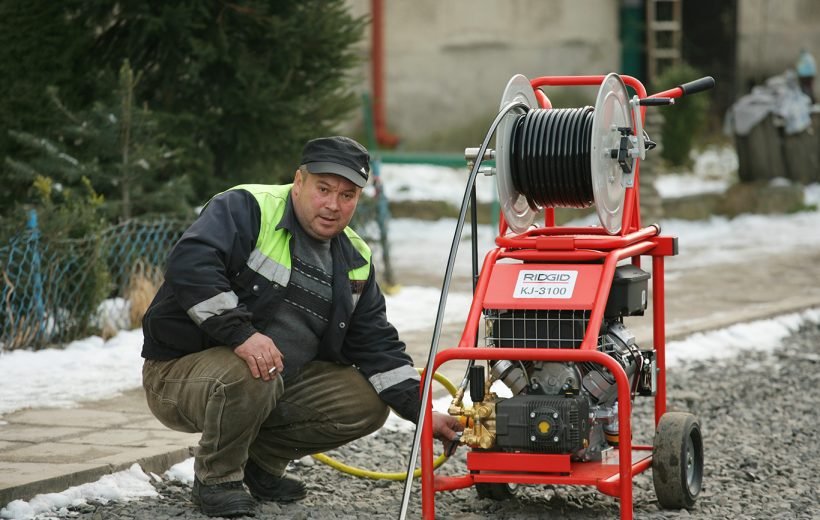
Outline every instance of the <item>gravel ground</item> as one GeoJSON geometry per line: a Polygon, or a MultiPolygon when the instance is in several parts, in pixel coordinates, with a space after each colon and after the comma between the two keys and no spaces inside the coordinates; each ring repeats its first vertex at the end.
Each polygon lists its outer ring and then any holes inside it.
{"type": "MultiPolygon", "coordinates": [[[[634,508],[636,518],[663,519],[667,518],[798,519],[820,518],[819,490],[817,404],[820,400],[820,325],[809,326],[794,335],[773,353],[750,352],[737,359],[718,362],[691,362],[668,373],[669,410],[691,411],[700,418],[705,446],[704,484],[699,500],[691,511],[663,511],[657,506],[650,471],[635,477],[634,508]]],[[[397,517],[403,488],[400,482],[364,480],[348,476],[319,463],[294,465],[291,473],[308,483],[309,497],[294,505],[260,504],[256,518],[321,519],[368,519],[397,517]]],[[[478,498],[472,488],[436,495],[437,518],[474,520],[479,518],[512,519],[558,518],[579,519],[619,518],[618,501],[586,487],[523,486],[515,499],[501,502],[478,498]]],[[[189,502],[190,487],[175,481],[163,481],[155,484],[161,498],[109,504],[92,503],[69,510],[63,517],[87,519],[204,519],[189,502]]],[[[369,437],[329,454],[351,465],[382,471],[404,471],[412,434],[402,433],[369,437]]],[[[651,443],[651,400],[638,400],[634,414],[636,443],[651,443]]],[[[438,471],[448,474],[463,474],[466,449],[462,449],[438,471]]],[[[415,484],[409,518],[420,517],[419,484],[415,484]]]]}

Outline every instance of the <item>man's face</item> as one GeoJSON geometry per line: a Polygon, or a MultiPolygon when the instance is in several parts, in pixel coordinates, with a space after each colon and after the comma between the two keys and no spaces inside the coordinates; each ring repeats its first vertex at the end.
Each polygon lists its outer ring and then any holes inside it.
{"type": "Polygon", "coordinates": [[[312,174],[304,175],[301,171],[297,170],[292,190],[292,196],[294,212],[300,224],[307,234],[314,238],[322,240],[328,240],[341,233],[350,221],[356,208],[361,189],[345,178],[332,174],[312,174]]]}

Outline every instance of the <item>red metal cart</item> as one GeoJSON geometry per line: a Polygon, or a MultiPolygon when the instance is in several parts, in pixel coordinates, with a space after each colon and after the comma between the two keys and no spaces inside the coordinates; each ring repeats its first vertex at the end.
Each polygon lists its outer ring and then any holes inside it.
{"type": "MultiPolygon", "coordinates": [[[[553,207],[544,207],[544,226],[518,225],[519,232],[510,232],[507,217],[518,218],[516,210],[502,211],[496,245],[486,256],[477,279],[472,305],[458,346],[437,352],[426,370],[435,372],[444,362],[464,360],[485,361],[493,377],[484,380],[483,366],[472,374],[473,408],[451,405],[451,414],[462,416],[466,424],[468,473],[461,476],[436,476],[433,472],[432,406],[427,398],[420,430],[422,503],[423,518],[435,518],[435,492],[476,486],[481,496],[504,498],[505,490],[520,484],[586,485],[619,499],[621,519],[633,518],[633,476],[653,467],[656,493],[662,507],[691,507],[700,489],[702,474],[702,441],[697,420],[688,414],[666,412],[666,396],[664,258],[677,253],[677,238],[661,235],[657,224],[642,228],[639,209],[639,164],[645,145],[641,125],[647,105],[672,104],[672,99],[712,87],[713,79],[706,78],[648,97],[644,86],[633,77],[618,77],[636,92],[628,109],[616,84],[616,107],[634,114],[630,133],[609,120],[596,123],[614,144],[602,152],[630,176],[615,207],[605,208],[611,218],[600,226],[580,227],[556,226],[553,207]],[[653,346],[646,351],[619,339],[613,349],[602,348],[607,333],[602,327],[618,327],[625,315],[639,315],[648,304],[641,268],[642,257],[651,257],[653,346]],[[632,445],[632,398],[638,394],[654,395],[655,442],[651,445],[632,445]],[[628,312],[608,309],[615,285],[620,284],[622,271],[639,274],[627,289],[644,300],[628,312]],[[503,379],[501,372],[511,368],[519,372],[509,378],[520,393],[508,402],[490,392],[490,380],[503,379]],[[594,440],[593,428],[601,430],[604,419],[596,418],[605,409],[608,423],[618,424],[617,443],[594,440]],[[549,336],[551,329],[575,334],[570,345],[556,344],[558,332],[549,341],[536,339],[540,335],[549,336]],[[532,367],[548,367],[540,379],[533,376],[532,367]],[[532,389],[540,382],[553,388],[540,394],[532,389]],[[484,346],[480,346],[479,327],[485,322],[484,346]],[[629,152],[618,157],[619,131],[622,145],[629,152]],[[547,321],[568,317],[570,324],[547,321]],[[520,317],[504,323],[505,315],[520,317]],[[658,449],[666,455],[659,461],[658,449]]],[[[541,77],[531,80],[532,95],[542,110],[552,109],[549,100],[540,87],[602,85],[619,80],[611,75],[541,77]]],[[[516,148],[509,135],[501,136],[496,153],[508,153],[504,147],[516,148]]],[[[501,104],[521,99],[520,79],[518,89],[507,90],[501,104]]],[[[607,111],[605,97],[613,92],[603,92],[594,110],[607,111]]],[[[613,205],[596,194],[596,202],[613,205]]],[[[503,158],[496,155],[499,167],[505,166],[503,158]]]]}

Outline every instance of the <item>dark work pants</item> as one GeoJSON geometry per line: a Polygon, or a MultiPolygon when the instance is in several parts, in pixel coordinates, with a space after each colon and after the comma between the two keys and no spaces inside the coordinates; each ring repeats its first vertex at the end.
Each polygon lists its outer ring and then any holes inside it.
{"type": "Polygon", "coordinates": [[[368,381],[353,367],[319,361],[309,362],[294,380],[284,384],[280,376],[267,382],[252,377],[246,363],[229,348],[217,347],[169,361],[145,360],[143,368],[143,383],[149,408],[164,425],[178,431],[203,433],[195,454],[195,475],[206,485],[242,480],[244,465],[249,457],[263,469],[275,475],[282,475],[289,461],[311,454],[327,451],[374,432],[383,425],[388,415],[388,409],[368,381]]]}

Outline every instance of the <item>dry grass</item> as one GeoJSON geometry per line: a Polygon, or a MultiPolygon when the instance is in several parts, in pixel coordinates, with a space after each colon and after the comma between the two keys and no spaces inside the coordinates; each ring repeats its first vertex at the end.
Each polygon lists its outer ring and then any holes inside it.
{"type": "Polygon", "coordinates": [[[4,303],[5,310],[11,321],[9,329],[15,331],[10,336],[6,330],[0,339],[4,341],[0,346],[0,351],[5,350],[9,351],[18,348],[25,347],[31,344],[36,340],[38,331],[38,326],[28,323],[28,316],[20,316],[18,320],[14,320],[15,314],[12,307],[11,300],[12,295],[15,291],[15,287],[5,270],[2,270],[3,283],[10,288],[6,293],[6,299],[4,303]]]}
{"type": "Polygon", "coordinates": [[[151,265],[146,265],[143,261],[138,261],[134,266],[125,295],[130,304],[129,316],[131,327],[135,328],[140,326],[144,315],[157,292],[163,280],[163,276],[162,272],[158,267],[151,265]]]}

